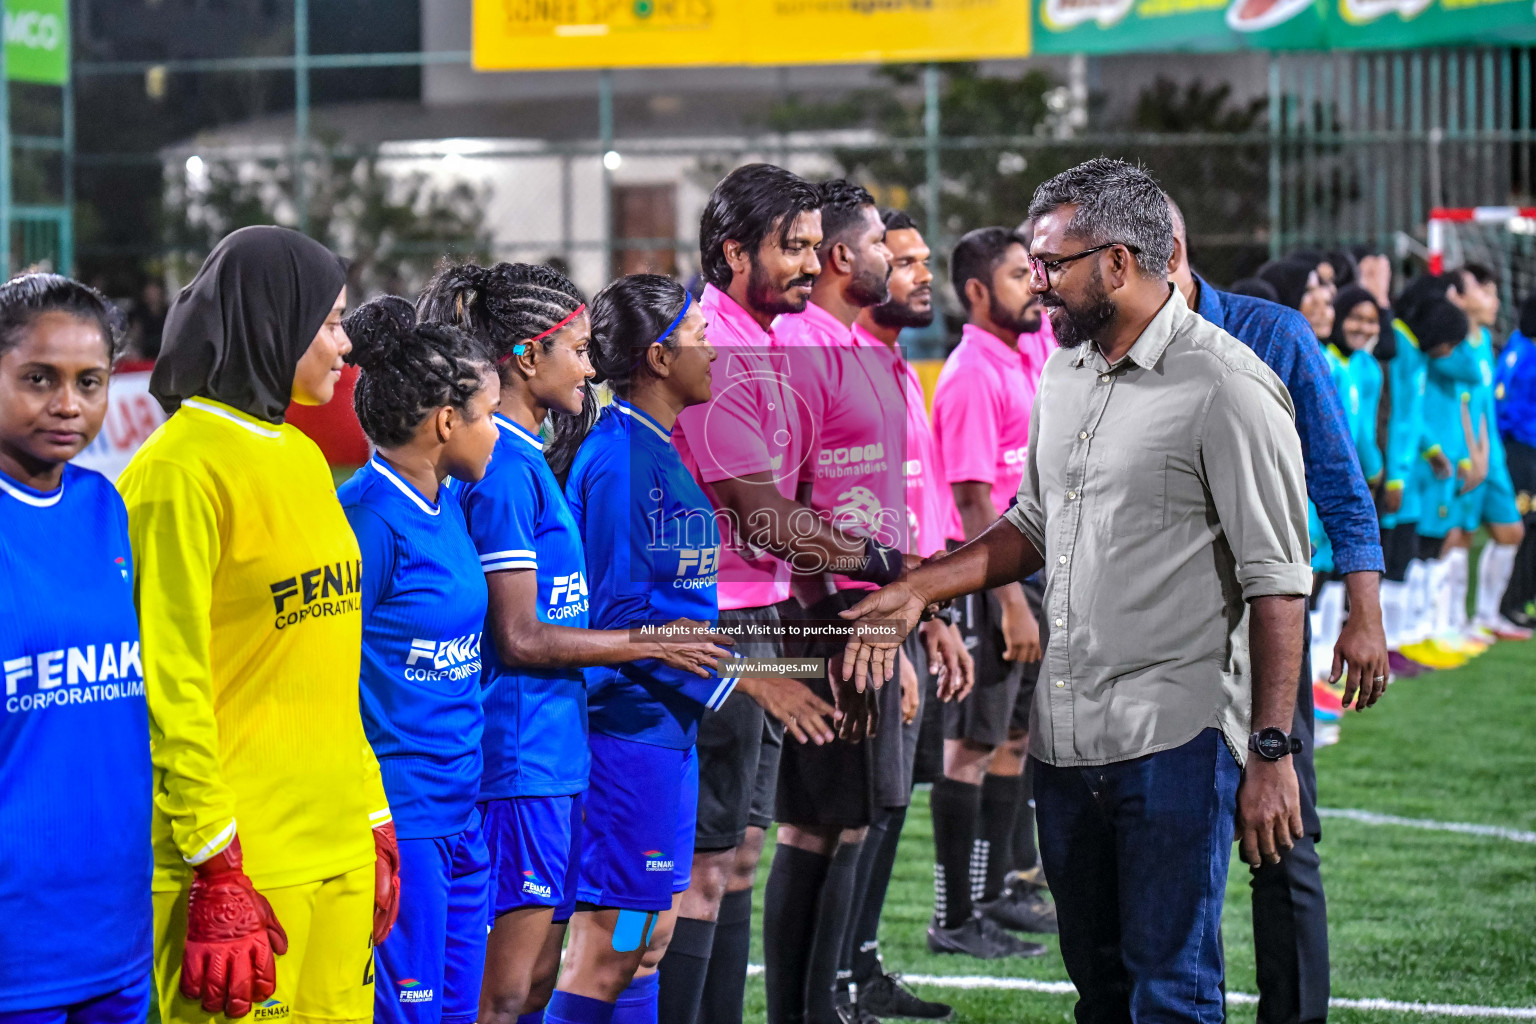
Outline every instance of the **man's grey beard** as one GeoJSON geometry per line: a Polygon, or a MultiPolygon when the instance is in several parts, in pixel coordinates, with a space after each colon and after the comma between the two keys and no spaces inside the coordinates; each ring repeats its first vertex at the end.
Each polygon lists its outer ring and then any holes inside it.
{"type": "Polygon", "coordinates": [[[1051,319],[1054,336],[1059,348],[1075,349],[1092,340],[1114,321],[1118,312],[1116,305],[1106,297],[1102,297],[1082,311],[1074,313],[1064,304],[1049,307],[1052,314],[1051,319]]]}
{"type": "Polygon", "coordinates": [[[1058,348],[1075,349],[1092,340],[1115,320],[1118,310],[1105,291],[1101,271],[1096,266],[1084,309],[1073,311],[1054,291],[1041,298],[1052,314],[1051,321],[1058,348]]]}

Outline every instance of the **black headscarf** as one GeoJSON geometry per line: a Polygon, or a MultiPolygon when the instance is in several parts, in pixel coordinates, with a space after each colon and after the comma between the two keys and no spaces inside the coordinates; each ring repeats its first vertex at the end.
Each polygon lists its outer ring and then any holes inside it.
{"type": "Polygon", "coordinates": [[[1350,352],[1344,337],[1344,321],[1357,306],[1368,303],[1376,307],[1381,333],[1377,345],[1378,350],[1383,341],[1389,341],[1392,333],[1387,311],[1382,309],[1368,290],[1357,284],[1349,284],[1339,288],[1334,300],[1334,325],[1331,340],[1347,358],[1350,352]]]}
{"type": "Polygon", "coordinates": [[[1306,291],[1309,277],[1316,268],[1316,264],[1288,258],[1266,263],[1258,269],[1257,276],[1271,285],[1275,290],[1282,305],[1299,310],[1306,291]]]}
{"type": "Polygon", "coordinates": [[[1235,294],[1264,299],[1271,302],[1279,303],[1279,297],[1273,286],[1263,279],[1258,277],[1246,277],[1233,282],[1229,291],[1235,294]]]}
{"type": "Polygon", "coordinates": [[[208,397],[272,424],[282,423],[290,401],[295,368],[327,318],[346,279],[347,263],[322,245],[298,232],[279,227],[259,226],[239,229],[218,242],[191,283],[181,291],[167,312],[162,348],[151,378],[150,391],[169,415],[187,398],[208,397]]]}

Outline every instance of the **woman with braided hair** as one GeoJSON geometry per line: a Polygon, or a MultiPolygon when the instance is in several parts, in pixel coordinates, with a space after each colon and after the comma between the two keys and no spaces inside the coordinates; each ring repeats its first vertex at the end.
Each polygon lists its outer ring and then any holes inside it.
{"type": "Polygon", "coordinates": [[[339,497],[358,542],[362,561],[361,708],[364,728],[378,760],[395,823],[404,896],[395,929],[377,950],[374,1019],[384,1024],[469,1024],[477,1017],[486,939],[489,861],[476,800],[481,774],[480,638],[487,606],[485,581],[456,496],[444,479],[475,481],[483,476],[498,434],[491,417],[500,395],[498,374],[482,346],[456,327],[418,323],[409,301],[387,295],[361,306],[342,322],[354,346],[347,360],[361,367],[353,398],[359,422],[376,450],[372,459],[339,489],[339,497]]]}
{"type": "Polygon", "coordinates": [[[485,346],[499,369],[501,393],[494,419],[499,436],[484,479],[466,484],[460,498],[489,592],[481,687],[485,716],[480,806],[491,863],[491,931],[480,1003],[479,1024],[512,1024],[522,1015],[538,1020],[558,969],[561,943],[576,900],[574,868],[589,767],[585,668],[658,658],[680,671],[708,678],[725,650],[706,640],[682,644],[633,639],[627,629],[589,629],[587,567],[580,531],[546,458],[539,429],[549,414],[576,416],[588,399],[590,322],[576,286],[551,267],[503,263],[489,268],[467,265],[444,270],[418,301],[418,317],[460,326],[485,346]]]}
{"type": "MultiPolygon", "coordinates": [[[[705,316],[678,283],[658,275],[633,275],[611,283],[592,303],[592,352],[598,380],[609,384],[615,399],[597,416],[589,399],[580,418],[559,419],[551,462],[569,468],[565,494],[584,539],[594,627],[637,631],[682,621],[711,636],[718,619],[716,581],[720,539],[713,508],[672,444],[671,431],[683,409],[710,401],[713,349],[705,338],[705,316]]],[[[592,775],[586,796],[577,903],[570,946],[548,1020],[639,1024],[658,1020],[656,969],[671,937],[678,897],[689,885],[698,797],[697,729],[705,709],[718,710],[736,685],[734,673],[687,673],[657,658],[594,669],[587,674],[592,775]]]]}

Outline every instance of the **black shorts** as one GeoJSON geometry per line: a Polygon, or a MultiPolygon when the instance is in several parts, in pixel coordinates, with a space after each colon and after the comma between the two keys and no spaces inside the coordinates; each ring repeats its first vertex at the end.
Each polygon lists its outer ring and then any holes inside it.
{"type": "MultiPolygon", "coordinates": [[[[1000,606],[990,590],[967,595],[956,602],[961,614],[960,631],[975,663],[975,686],[964,700],[943,704],[944,739],[965,741],[996,748],[1005,742],[1012,727],[1023,681],[1025,664],[1003,660],[1006,645],[1002,636],[1000,606]]],[[[1023,710],[1027,724],[1028,703],[1023,710]]],[[[1033,677],[1030,690],[1032,700],[1033,677]]]]}
{"type": "Polygon", "coordinates": [[[914,784],[931,784],[943,776],[943,705],[938,699],[936,674],[924,671],[919,675],[924,691],[923,702],[919,716],[912,779],[914,784]]]}
{"type": "MultiPolygon", "coordinates": [[[[695,848],[701,851],[726,850],[740,845],[750,824],[766,828],[771,819],[782,729],[752,698],[739,691],[732,693],[719,710],[703,714],[696,739],[700,778],[695,848]]],[[[749,623],[768,626],[776,632],[779,620],[776,606],[720,611],[720,622],[727,627],[749,623]]],[[[783,655],[778,637],[747,639],[745,630],[739,631],[734,651],[748,657],[778,657],[783,655]]]]}
{"type": "Polygon", "coordinates": [[[1418,543],[1415,523],[1400,523],[1395,526],[1381,531],[1381,541],[1384,555],[1385,579],[1403,583],[1409,565],[1418,555],[1418,543]]]}
{"type": "MultiPolygon", "coordinates": [[[[868,826],[891,787],[878,785],[882,769],[887,769],[900,755],[892,744],[879,742],[878,732],[876,739],[853,743],[837,739],[823,746],[786,742],[781,753],[776,802],[776,820],[789,824],[858,828],[868,826]]],[[[783,620],[832,620],[867,594],[852,590],[833,594],[810,609],[802,609],[793,599],[778,606],[783,620]]],[[[891,728],[900,733],[900,688],[894,679],[878,691],[879,732],[891,728]]],[[[788,657],[831,658],[841,653],[846,643],[841,638],[786,643],[788,657]]],[[[827,703],[834,702],[831,687],[825,678],[806,682],[827,703]]]]}
{"type": "Polygon", "coordinates": [[[886,718],[887,701],[882,699],[881,705],[882,717],[874,740],[876,755],[875,802],[880,808],[900,808],[909,806],[913,781],[913,775],[928,685],[927,655],[918,633],[915,629],[903,645],[903,653],[911,662],[917,674],[919,695],[919,705],[912,723],[903,722],[901,718],[900,683],[899,676],[894,677],[885,687],[896,691],[891,714],[886,718]]]}
{"type": "MultiPolygon", "coordinates": [[[[1019,690],[1010,721],[1010,732],[1030,732],[1030,716],[1037,684],[1043,661],[1022,664],[1019,690]]],[[[1049,625],[1044,615],[1043,600],[1043,582],[1038,574],[1025,580],[1021,584],[1026,600],[1038,624],[1042,656],[1049,642],[1049,625]]]]}
{"type": "Polygon", "coordinates": [[[1506,459],[1512,483],[1516,492],[1517,507],[1525,518],[1530,519],[1536,508],[1536,474],[1536,448],[1519,441],[1505,438],[1506,459]]]}

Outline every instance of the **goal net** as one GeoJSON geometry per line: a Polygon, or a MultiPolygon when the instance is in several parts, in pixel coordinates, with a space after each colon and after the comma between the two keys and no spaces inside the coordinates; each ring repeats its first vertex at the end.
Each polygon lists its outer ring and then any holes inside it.
{"type": "Polygon", "coordinates": [[[1518,318],[1518,304],[1536,291],[1536,207],[1489,206],[1462,208],[1436,208],[1431,211],[1428,221],[1429,270],[1433,273],[1442,273],[1469,264],[1481,264],[1492,270],[1498,279],[1501,302],[1499,320],[1494,332],[1499,345],[1513,329],[1518,318]]]}

